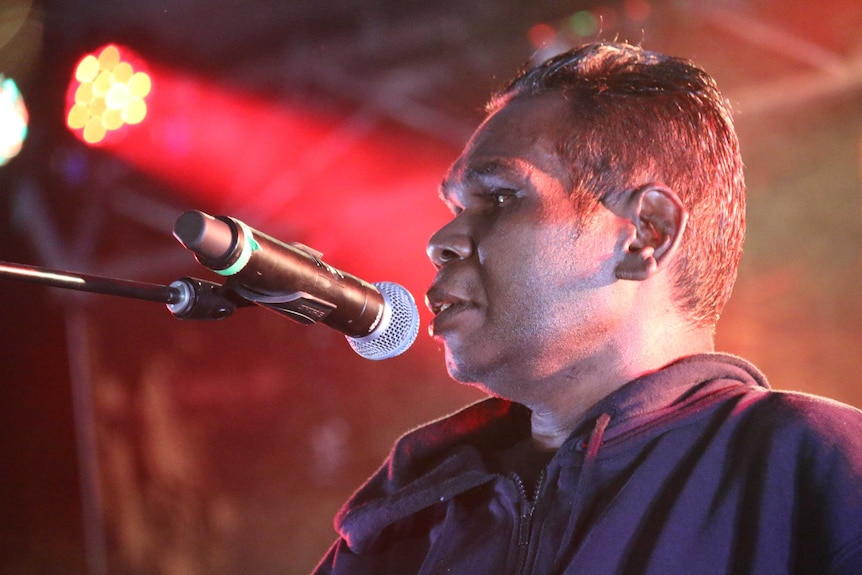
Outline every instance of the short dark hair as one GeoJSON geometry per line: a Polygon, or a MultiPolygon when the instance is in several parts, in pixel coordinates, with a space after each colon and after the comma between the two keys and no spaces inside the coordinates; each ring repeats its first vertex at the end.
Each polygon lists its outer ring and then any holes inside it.
{"type": "Polygon", "coordinates": [[[593,207],[624,190],[631,190],[648,183],[662,183],[675,191],[689,212],[689,221],[680,245],[681,255],[674,267],[675,301],[695,325],[714,327],[732,290],[741,256],[745,229],[745,187],[739,145],[727,100],[720,94],[712,77],[691,62],[616,42],[598,42],[574,48],[520,74],[492,98],[486,110],[491,113],[515,98],[558,91],[570,103],[571,117],[560,120],[573,126],[557,144],[559,154],[571,167],[574,194],[584,195],[593,207]]]}

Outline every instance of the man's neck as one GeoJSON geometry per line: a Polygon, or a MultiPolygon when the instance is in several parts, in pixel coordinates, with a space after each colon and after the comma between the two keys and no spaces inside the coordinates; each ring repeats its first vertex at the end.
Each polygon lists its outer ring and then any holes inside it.
{"type": "Polygon", "coordinates": [[[540,402],[533,402],[527,405],[532,411],[531,419],[533,443],[536,448],[544,450],[556,450],[582,422],[585,415],[599,402],[629,382],[642,376],[659,370],[680,358],[715,350],[711,331],[698,329],[689,331],[687,337],[664,340],[663,345],[635,348],[638,353],[628,356],[624,353],[618,353],[611,359],[600,360],[587,366],[580,364],[567,373],[558,375],[555,382],[544,384],[546,393],[542,394],[546,399],[540,402]]]}

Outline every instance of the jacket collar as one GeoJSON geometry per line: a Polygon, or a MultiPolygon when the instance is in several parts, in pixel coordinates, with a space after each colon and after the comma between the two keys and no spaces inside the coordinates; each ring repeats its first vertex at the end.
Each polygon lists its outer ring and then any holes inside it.
{"type": "MultiPolygon", "coordinates": [[[[488,456],[530,436],[530,412],[526,407],[498,398],[490,398],[468,406],[454,414],[432,422],[406,434],[397,441],[387,461],[348,501],[335,518],[335,527],[353,550],[358,551],[372,543],[388,525],[492,480],[497,476],[491,469],[488,456]]],[[[571,458],[575,452],[591,450],[593,460],[603,444],[620,443],[633,436],[645,437],[674,425],[728,394],[741,393],[752,388],[769,389],[765,377],[753,366],[740,358],[725,354],[702,354],[681,359],[659,370],[635,379],[614,392],[591,409],[558,452],[557,459],[571,458]]]]}

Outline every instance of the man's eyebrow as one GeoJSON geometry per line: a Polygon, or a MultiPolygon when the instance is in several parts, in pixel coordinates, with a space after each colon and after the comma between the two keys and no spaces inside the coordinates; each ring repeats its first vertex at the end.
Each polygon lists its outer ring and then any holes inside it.
{"type": "Polygon", "coordinates": [[[440,189],[441,197],[447,195],[449,190],[461,183],[470,183],[484,178],[490,176],[512,174],[519,174],[523,172],[522,162],[510,159],[498,159],[494,158],[469,166],[471,167],[456,170],[453,174],[448,175],[444,177],[440,185],[440,189]]]}
{"type": "Polygon", "coordinates": [[[439,199],[447,204],[454,202],[463,186],[482,182],[488,179],[497,178],[527,178],[536,170],[530,163],[518,158],[490,158],[480,162],[476,162],[465,168],[457,168],[445,176],[441,182],[438,192],[439,199]]]}
{"type": "Polygon", "coordinates": [[[484,176],[495,175],[503,173],[520,173],[521,162],[513,159],[491,159],[472,166],[464,172],[464,178],[468,180],[478,179],[484,176]]]}

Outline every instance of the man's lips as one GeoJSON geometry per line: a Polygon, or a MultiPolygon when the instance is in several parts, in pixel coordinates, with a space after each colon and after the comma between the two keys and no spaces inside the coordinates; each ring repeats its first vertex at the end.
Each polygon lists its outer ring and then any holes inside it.
{"type": "Polygon", "coordinates": [[[429,326],[429,332],[432,336],[438,335],[448,327],[451,327],[451,323],[458,314],[469,309],[475,308],[475,306],[470,300],[454,294],[438,286],[433,286],[426,295],[426,304],[430,311],[434,314],[434,318],[429,326]]]}
{"type": "Polygon", "coordinates": [[[428,306],[431,312],[436,316],[446,312],[453,308],[457,309],[465,306],[467,304],[460,300],[452,298],[445,298],[447,299],[440,300],[428,301],[428,306]]]}
{"type": "Polygon", "coordinates": [[[454,307],[464,306],[466,299],[451,292],[438,284],[434,284],[428,291],[425,298],[426,305],[431,312],[436,316],[454,307]]]}

